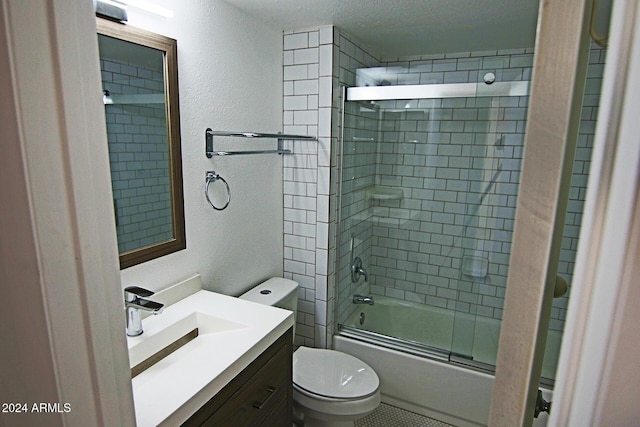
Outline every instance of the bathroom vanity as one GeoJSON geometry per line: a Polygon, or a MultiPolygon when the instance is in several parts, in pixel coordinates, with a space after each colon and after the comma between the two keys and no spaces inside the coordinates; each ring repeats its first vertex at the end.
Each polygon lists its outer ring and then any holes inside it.
{"type": "Polygon", "coordinates": [[[128,337],[130,367],[136,368],[132,383],[137,426],[211,425],[291,425],[292,379],[291,369],[293,313],[287,310],[266,306],[211,292],[200,290],[166,307],[163,313],[143,320],[143,334],[138,337],[128,337]],[[188,335],[192,337],[187,343],[155,360],[165,349],[188,335]],[[155,361],[149,366],[144,365],[150,359],[155,361]]]}
{"type": "Polygon", "coordinates": [[[182,425],[187,426],[242,426],[246,425],[283,426],[292,425],[292,389],[291,385],[292,377],[291,361],[292,349],[292,329],[282,336],[226,386],[182,425]]]}

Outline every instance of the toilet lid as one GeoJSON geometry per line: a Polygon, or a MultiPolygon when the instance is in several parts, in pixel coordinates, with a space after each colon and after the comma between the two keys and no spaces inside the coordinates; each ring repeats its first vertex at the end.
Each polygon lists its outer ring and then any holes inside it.
{"type": "Polygon", "coordinates": [[[293,354],[293,381],[295,385],[309,392],[326,397],[335,398],[354,399],[363,397],[373,394],[378,389],[379,380],[377,375],[369,365],[352,356],[339,351],[301,347],[293,354]]]}

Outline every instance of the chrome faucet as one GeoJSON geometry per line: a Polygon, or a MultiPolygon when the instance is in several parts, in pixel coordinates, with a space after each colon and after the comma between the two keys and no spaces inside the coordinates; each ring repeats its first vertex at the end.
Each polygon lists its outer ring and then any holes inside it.
{"type": "Polygon", "coordinates": [[[164,305],[160,303],[145,299],[143,298],[153,295],[154,292],[135,286],[131,286],[124,289],[126,313],[126,332],[128,336],[137,336],[143,333],[142,325],[141,310],[151,312],[155,315],[159,314],[164,310],[164,305]]]}
{"type": "Polygon", "coordinates": [[[360,257],[356,257],[353,262],[351,268],[351,273],[352,283],[356,283],[359,279],[362,274],[364,277],[364,281],[367,282],[368,280],[368,275],[366,271],[362,266],[362,261],[360,257]]]}
{"type": "Polygon", "coordinates": [[[372,296],[366,296],[357,294],[353,296],[353,298],[352,302],[355,304],[363,304],[374,305],[374,300],[372,296]]]}

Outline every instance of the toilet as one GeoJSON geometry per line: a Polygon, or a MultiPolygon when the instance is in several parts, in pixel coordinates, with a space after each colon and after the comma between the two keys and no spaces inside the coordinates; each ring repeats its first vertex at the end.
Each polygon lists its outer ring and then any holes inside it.
{"type": "MultiPolygon", "coordinates": [[[[305,427],[325,426],[342,427],[353,426],[355,421],[373,412],[380,403],[379,379],[374,370],[364,362],[348,354],[332,350],[312,348],[301,346],[293,353],[293,388],[294,418],[301,419],[305,427]]],[[[297,309],[297,292],[298,284],[294,281],[282,278],[271,278],[243,294],[240,298],[293,311],[295,317],[297,309]]]]}

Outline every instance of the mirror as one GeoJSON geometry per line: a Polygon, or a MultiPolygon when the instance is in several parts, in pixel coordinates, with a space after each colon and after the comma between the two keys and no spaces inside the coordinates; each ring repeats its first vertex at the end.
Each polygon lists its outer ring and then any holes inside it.
{"type": "Polygon", "coordinates": [[[121,269],[129,267],[186,248],[184,219],[177,69],[177,45],[175,40],[140,29],[98,18],[97,23],[101,73],[102,79],[115,215],[121,269]]]}

